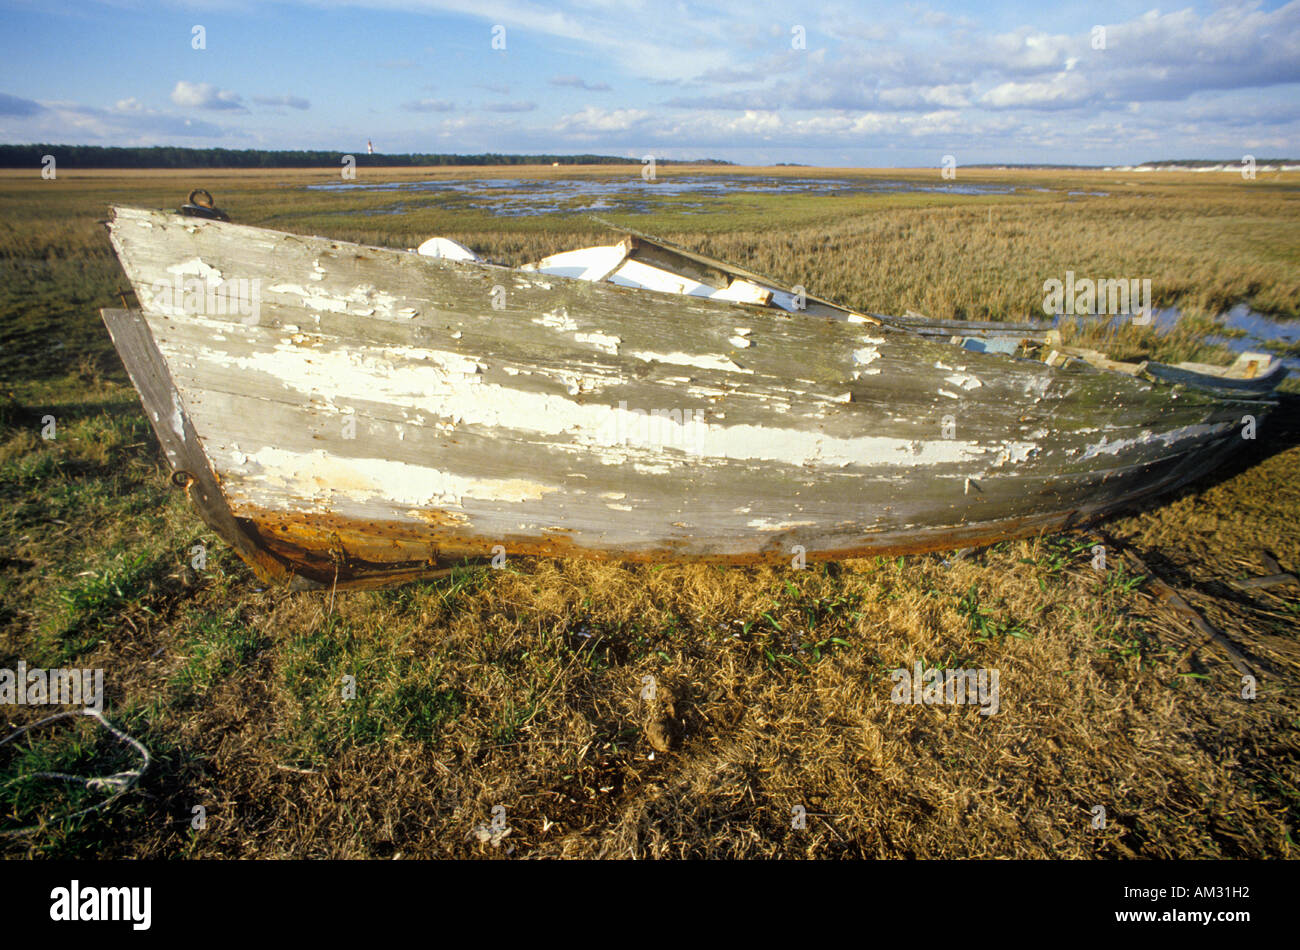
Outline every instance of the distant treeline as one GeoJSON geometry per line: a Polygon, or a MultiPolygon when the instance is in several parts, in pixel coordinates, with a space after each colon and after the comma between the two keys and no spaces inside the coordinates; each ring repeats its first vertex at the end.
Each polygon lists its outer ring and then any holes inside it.
{"type": "MultiPolygon", "coordinates": [[[[490,153],[474,155],[418,153],[398,154],[366,154],[365,149],[350,151],[301,150],[297,151],[237,150],[218,148],[151,147],[107,147],[101,146],[36,144],[32,145],[0,145],[0,168],[40,168],[45,155],[53,155],[59,168],[75,169],[108,168],[277,168],[328,167],[340,165],[344,155],[352,155],[360,167],[371,167],[562,164],[572,165],[640,164],[637,158],[595,155],[517,155],[490,153]]],[[[706,159],[688,163],[722,165],[732,163],[706,159]]],[[[656,159],[658,164],[688,164],[662,159],[656,159]]]]}

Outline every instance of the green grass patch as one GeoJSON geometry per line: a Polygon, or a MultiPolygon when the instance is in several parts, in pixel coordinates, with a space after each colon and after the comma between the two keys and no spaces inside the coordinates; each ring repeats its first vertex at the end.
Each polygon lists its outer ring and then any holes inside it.
{"type": "Polygon", "coordinates": [[[89,650],[110,629],[115,615],[126,606],[139,606],[139,602],[166,570],[166,563],[155,550],[115,553],[105,567],[86,571],[56,589],[52,597],[53,609],[40,626],[36,640],[39,661],[46,666],[62,666],[89,650]]]}
{"type": "Polygon", "coordinates": [[[459,690],[443,682],[443,661],[437,657],[412,655],[403,649],[403,636],[386,634],[383,628],[360,630],[346,620],[332,618],[311,634],[297,636],[281,645],[278,658],[281,686],[297,708],[290,730],[279,737],[297,761],[316,763],[342,747],[400,740],[434,742],[443,727],[464,713],[467,704],[459,690]]]}
{"type": "Polygon", "coordinates": [[[236,610],[217,614],[201,612],[188,616],[186,624],[195,631],[185,639],[183,648],[186,654],[183,664],[169,678],[168,687],[177,704],[183,706],[200,699],[223,679],[246,667],[271,642],[267,637],[242,622],[236,610]]]}

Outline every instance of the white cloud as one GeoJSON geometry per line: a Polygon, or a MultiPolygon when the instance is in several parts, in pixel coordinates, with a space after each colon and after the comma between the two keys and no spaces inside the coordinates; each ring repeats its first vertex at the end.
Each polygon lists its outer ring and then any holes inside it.
{"type": "Polygon", "coordinates": [[[1085,102],[1089,95],[1086,82],[1077,72],[1070,71],[1060,73],[1048,79],[1020,82],[1006,82],[989,90],[981,96],[980,101],[993,108],[1050,107],[1073,105],[1085,102]]]}
{"type": "Polygon", "coordinates": [[[642,122],[649,116],[648,112],[638,109],[618,109],[608,110],[589,106],[581,111],[561,117],[555,125],[556,130],[578,132],[598,132],[627,131],[642,122]]]}
{"type": "Polygon", "coordinates": [[[177,82],[170,95],[170,99],[175,105],[188,108],[215,110],[247,111],[240,96],[232,91],[219,89],[210,83],[194,83],[184,80],[177,82]]]}
{"type": "Polygon", "coordinates": [[[962,108],[970,105],[970,86],[963,84],[949,84],[945,85],[905,87],[898,87],[880,90],[878,96],[880,105],[890,108],[909,109],[936,106],[955,108],[962,108]]]}

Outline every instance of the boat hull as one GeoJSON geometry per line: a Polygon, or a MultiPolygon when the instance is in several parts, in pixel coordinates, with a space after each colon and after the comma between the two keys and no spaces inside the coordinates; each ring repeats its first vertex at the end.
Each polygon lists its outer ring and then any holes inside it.
{"type": "Polygon", "coordinates": [[[299,585],[388,583],[493,554],[744,563],[938,550],[1076,526],[1197,478],[1220,464],[1267,409],[1267,403],[1198,393],[1077,364],[1064,367],[962,348],[903,329],[599,284],[156,212],[116,208],[111,237],[142,307],[103,313],[160,439],[207,522],[265,577],[294,578],[299,585]],[[248,307],[221,289],[258,291],[248,307]]]}

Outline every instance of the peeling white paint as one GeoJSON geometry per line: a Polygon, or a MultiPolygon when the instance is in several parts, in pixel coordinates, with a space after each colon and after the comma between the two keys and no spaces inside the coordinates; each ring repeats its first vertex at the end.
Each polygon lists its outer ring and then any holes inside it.
{"type": "Polygon", "coordinates": [[[354,499],[380,501],[403,507],[461,507],[463,499],[468,497],[516,504],[540,499],[547,494],[561,491],[561,487],[518,478],[506,479],[467,477],[433,468],[385,459],[344,457],[322,449],[300,452],[271,447],[266,447],[245,456],[244,470],[227,476],[228,491],[242,501],[256,502],[267,489],[324,502],[337,492],[354,499]]]}
{"type": "Polygon", "coordinates": [[[578,325],[573,319],[569,317],[566,308],[560,307],[555,310],[547,312],[541,316],[532,318],[531,322],[538,325],[567,332],[573,332],[578,330],[578,325]]]}
{"type": "Polygon", "coordinates": [[[173,390],[171,395],[173,404],[173,411],[170,420],[170,426],[178,438],[184,441],[184,411],[182,407],[179,394],[173,390]]]}
{"type": "Polygon", "coordinates": [[[617,355],[619,346],[622,342],[620,337],[606,334],[598,332],[579,332],[574,334],[574,338],[577,342],[590,344],[611,355],[617,355]]]}
{"type": "Polygon", "coordinates": [[[690,354],[681,352],[659,353],[644,351],[636,351],[627,354],[634,358],[646,362],[656,362],[729,372],[752,374],[752,370],[743,368],[724,355],[690,354]]]}
{"type": "Polygon", "coordinates": [[[814,526],[817,522],[809,521],[787,521],[779,522],[764,518],[756,518],[748,521],[746,526],[764,531],[778,531],[791,530],[797,528],[814,526]]]}
{"type": "Polygon", "coordinates": [[[666,464],[645,464],[639,463],[633,463],[633,469],[643,474],[658,475],[663,475],[667,474],[671,471],[671,467],[666,464]]]}
{"type": "Polygon", "coordinates": [[[1185,426],[1159,433],[1145,430],[1137,437],[1110,441],[1103,435],[1100,441],[1086,446],[1082,459],[1090,459],[1103,454],[1115,456],[1134,447],[1160,443],[1167,447],[1181,441],[1215,435],[1234,428],[1234,423],[1226,422],[1215,424],[1197,424],[1185,426]]]}
{"type": "Polygon", "coordinates": [[[1029,460],[1032,455],[1039,451],[1038,445],[1031,443],[1017,443],[1013,442],[1006,445],[993,463],[993,467],[1002,467],[1007,464],[1017,465],[1029,460]]]}
{"type": "Polygon", "coordinates": [[[309,291],[300,285],[284,283],[278,283],[268,287],[267,291],[301,297],[301,305],[307,308],[336,313],[343,313],[348,311],[348,303],[346,299],[309,291]]]}
{"type": "Polygon", "coordinates": [[[982,382],[973,375],[964,373],[955,373],[945,377],[945,381],[966,390],[971,390],[982,386],[982,382]]]}
{"type": "Polygon", "coordinates": [[[1047,391],[1052,383],[1051,376],[1045,375],[1031,378],[1025,382],[1023,391],[1026,396],[1035,396],[1040,400],[1046,396],[1047,391]]]}
{"type": "Polygon", "coordinates": [[[203,279],[209,287],[214,287],[222,282],[222,274],[220,270],[207,264],[198,257],[195,257],[179,264],[166,267],[167,272],[182,276],[193,276],[203,279]]]}
{"type": "Polygon", "coordinates": [[[592,377],[585,377],[562,373],[558,373],[553,376],[562,384],[569,395],[577,395],[589,393],[594,393],[599,391],[598,381],[592,377]]]}
{"type": "Polygon", "coordinates": [[[334,313],[350,313],[363,316],[374,316],[388,320],[409,319],[416,314],[411,307],[396,308],[397,298],[390,294],[378,290],[371,284],[359,284],[343,295],[323,293],[319,288],[309,289],[295,283],[279,282],[266,288],[267,292],[299,298],[299,305],[306,309],[334,313]]]}

